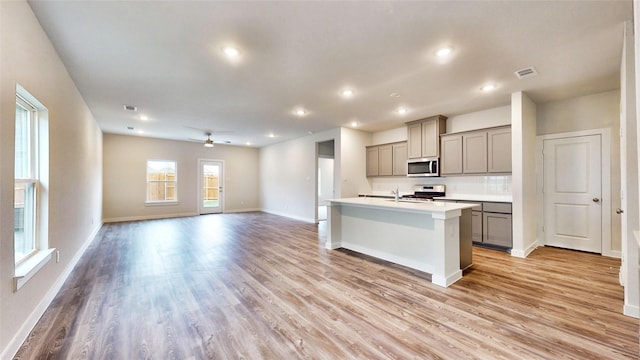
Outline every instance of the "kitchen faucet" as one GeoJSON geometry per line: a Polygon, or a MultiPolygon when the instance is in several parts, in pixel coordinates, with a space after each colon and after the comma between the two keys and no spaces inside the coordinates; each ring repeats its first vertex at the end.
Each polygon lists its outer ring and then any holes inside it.
{"type": "Polygon", "coordinates": [[[399,188],[398,186],[394,192],[392,189],[392,193],[395,197],[395,202],[398,202],[399,200],[399,188]]]}

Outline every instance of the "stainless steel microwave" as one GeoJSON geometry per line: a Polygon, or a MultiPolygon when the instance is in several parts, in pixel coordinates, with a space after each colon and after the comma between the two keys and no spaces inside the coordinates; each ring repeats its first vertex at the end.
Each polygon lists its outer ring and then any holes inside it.
{"type": "Polygon", "coordinates": [[[408,160],[407,171],[407,176],[412,177],[434,177],[439,176],[439,158],[422,158],[420,159],[412,159],[408,160]]]}

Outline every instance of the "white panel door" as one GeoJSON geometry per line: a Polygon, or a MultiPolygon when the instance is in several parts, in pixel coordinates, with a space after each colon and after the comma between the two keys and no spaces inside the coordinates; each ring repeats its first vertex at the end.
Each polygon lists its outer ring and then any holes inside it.
{"type": "Polygon", "coordinates": [[[199,213],[204,214],[221,213],[223,208],[223,161],[205,160],[199,160],[199,213]]]}
{"type": "Polygon", "coordinates": [[[602,229],[601,186],[602,180],[601,139],[600,135],[584,136],[545,140],[543,145],[544,179],[543,191],[544,211],[544,232],[546,245],[598,253],[602,253],[602,229]]]}

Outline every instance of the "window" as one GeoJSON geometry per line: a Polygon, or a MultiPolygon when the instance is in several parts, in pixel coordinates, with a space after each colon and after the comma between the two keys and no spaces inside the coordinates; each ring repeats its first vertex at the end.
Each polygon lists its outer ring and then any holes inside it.
{"type": "Polygon", "coordinates": [[[158,203],[177,202],[177,166],[175,161],[165,160],[147,160],[147,203],[158,203]]]}
{"type": "Polygon", "coordinates": [[[38,109],[18,95],[16,99],[15,138],[15,162],[14,205],[14,240],[15,262],[20,263],[37,250],[36,234],[37,214],[37,190],[39,186],[38,177],[38,164],[37,147],[38,143],[37,124],[38,109]]]}
{"type": "Polygon", "coordinates": [[[48,239],[48,209],[46,205],[48,201],[49,173],[49,151],[48,110],[34,97],[18,84],[16,88],[15,137],[14,152],[15,161],[14,174],[14,268],[15,291],[19,289],[49,261],[55,249],[49,248],[48,239]]]}

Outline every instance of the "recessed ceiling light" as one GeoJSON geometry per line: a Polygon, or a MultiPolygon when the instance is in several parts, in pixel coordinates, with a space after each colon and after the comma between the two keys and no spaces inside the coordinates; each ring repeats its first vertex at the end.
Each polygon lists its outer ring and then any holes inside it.
{"type": "Polygon", "coordinates": [[[404,115],[408,113],[408,109],[403,107],[401,107],[397,109],[396,112],[401,115],[404,115]]]}
{"type": "Polygon", "coordinates": [[[391,92],[390,97],[394,97],[396,98],[400,97],[400,94],[398,93],[392,93],[391,92]]]}
{"type": "Polygon", "coordinates": [[[245,144],[248,146],[252,145],[251,144],[251,142],[247,141],[245,144]]]}
{"type": "Polygon", "coordinates": [[[274,138],[277,136],[273,133],[269,133],[267,136],[270,138],[274,138]]]}
{"type": "Polygon", "coordinates": [[[307,111],[305,109],[301,108],[294,110],[294,114],[301,117],[307,115],[307,111]]]}
{"type": "Polygon", "coordinates": [[[222,50],[226,56],[232,59],[239,57],[240,53],[238,49],[234,47],[228,46],[222,48],[222,50]]]}
{"type": "Polygon", "coordinates": [[[484,92],[488,92],[492,91],[496,89],[496,85],[491,83],[490,83],[481,87],[481,90],[484,92]]]}
{"type": "Polygon", "coordinates": [[[341,91],[341,93],[342,97],[346,98],[350,98],[351,97],[355,94],[353,90],[351,89],[345,89],[341,91]]]}
{"type": "Polygon", "coordinates": [[[142,130],[138,130],[138,134],[144,134],[144,131],[142,130]]]}
{"type": "Polygon", "coordinates": [[[453,50],[451,47],[445,47],[438,49],[436,52],[436,56],[440,57],[441,58],[445,57],[451,54],[453,50]]]}
{"type": "Polygon", "coordinates": [[[139,118],[140,120],[145,121],[149,120],[148,116],[144,115],[141,115],[139,118]]]}
{"type": "Polygon", "coordinates": [[[358,122],[356,121],[352,121],[351,124],[352,127],[356,127],[358,126],[358,122]]]}

